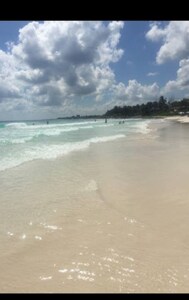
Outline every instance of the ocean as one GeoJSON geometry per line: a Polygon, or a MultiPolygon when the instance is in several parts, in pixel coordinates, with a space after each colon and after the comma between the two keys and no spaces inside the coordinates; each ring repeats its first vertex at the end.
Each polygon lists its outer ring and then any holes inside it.
{"type": "Polygon", "coordinates": [[[0,171],[15,167],[21,164],[38,159],[54,159],[68,154],[74,151],[80,151],[96,143],[100,143],[114,140],[125,137],[126,135],[138,132],[146,133],[147,131],[148,120],[132,119],[124,121],[124,124],[119,124],[120,120],[109,119],[106,125],[104,120],[89,120],[83,119],[72,120],[74,119],[66,120],[62,120],[40,121],[18,122],[14,122],[0,123],[0,171]]]}

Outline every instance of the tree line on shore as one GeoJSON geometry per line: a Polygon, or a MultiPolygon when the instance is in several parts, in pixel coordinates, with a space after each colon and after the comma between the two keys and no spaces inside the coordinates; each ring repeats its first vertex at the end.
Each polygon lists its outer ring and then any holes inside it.
{"type": "Polygon", "coordinates": [[[77,119],[81,118],[88,119],[114,118],[118,118],[141,117],[153,117],[160,116],[183,115],[189,115],[189,99],[185,98],[181,100],[172,101],[168,100],[162,96],[161,95],[158,101],[148,102],[144,104],[138,104],[131,106],[127,105],[121,106],[115,106],[104,114],[102,115],[87,115],[83,116],[77,115],[69,117],[60,117],[57,119],[77,119]]]}
{"type": "Polygon", "coordinates": [[[176,101],[168,101],[162,96],[161,95],[158,101],[157,101],[134,105],[135,106],[129,106],[125,105],[121,107],[122,106],[116,106],[112,109],[107,111],[103,116],[108,118],[109,117],[115,118],[132,117],[145,117],[162,116],[166,116],[184,114],[182,115],[187,114],[189,115],[189,99],[183,98],[182,100],[176,101]]]}

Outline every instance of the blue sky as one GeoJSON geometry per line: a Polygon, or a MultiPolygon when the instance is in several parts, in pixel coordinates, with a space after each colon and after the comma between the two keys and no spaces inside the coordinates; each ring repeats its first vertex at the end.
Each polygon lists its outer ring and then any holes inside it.
{"type": "Polygon", "coordinates": [[[189,96],[189,21],[167,21],[163,22],[137,21],[112,21],[108,22],[95,21],[91,22],[55,21],[40,22],[24,21],[0,21],[0,120],[23,119],[53,118],[78,114],[101,114],[116,105],[130,105],[157,100],[161,94],[170,99],[177,99],[189,96]]]}
{"type": "MultiPolygon", "coordinates": [[[[157,52],[160,45],[159,43],[152,43],[145,38],[145,34],[149,31],[149,21],[130,21],[125,23],[120,40],[120,47],[125,50],[124,54],[121,60],[114,66],[112,66],[116,73],[117,81],[122,81],[126,84],[131,79],[135,79],[143,84],[150,84],[154,82],[154,76],[147,76],[148,73],[159,73],[155,77],[156,82],[162,87],[168,80],[175,78],[176,71],[178,67],[178,61],[171,62],[167,62],[166,66],[161,64],[161,66],[157,65],[155,61],[157,52]]],[[[164,22],[165,24],[168,22],[164,22]]]]}

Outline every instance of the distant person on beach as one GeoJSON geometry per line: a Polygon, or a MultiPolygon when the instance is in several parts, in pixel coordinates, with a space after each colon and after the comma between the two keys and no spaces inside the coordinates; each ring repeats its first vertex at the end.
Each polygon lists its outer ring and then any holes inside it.
{"type": "Polygon", "coordinates": [[[105,123],[107,123],[107,119],[105,119],[105,123]]]}
{"type": "Polygon", "coordinates": [[[47,124],[49,124],[49,121],[47,121],[47,124]]]}

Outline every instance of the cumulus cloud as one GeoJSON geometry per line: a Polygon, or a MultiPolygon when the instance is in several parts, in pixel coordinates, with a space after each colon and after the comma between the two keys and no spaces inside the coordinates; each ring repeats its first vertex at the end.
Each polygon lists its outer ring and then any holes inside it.
{"type": "Polygon", "coordinates": [[[63,106],[68,99],[80,99],[87,96],[93,95],[94,99],[99,100],[100,94],[110,89],[115,82],[115,76],[113,71],[110,67],[110,63],[114,63],[118,61],[123,54],[123,50],[117,47],[120,39],[120,32],[124,24],[122,21],[105,23],[98,21],[48,21],[46,22],[31,22],[19,30],[18,43],[9,43],[7,52],[0,50],[0,98],[2,102],[13,97],[19,97],[25,101],[29,101],[30,105],[50,106],[63,106]]]}
{"type": "Polygon", "coordinates": [[[146,34],[146,38],[155,42],[160,40],[164,38],[166,34],[164,29],[160,27],[161,25],[161,23],[159,22],[154,22],[150,24],[150,29],[146,34]]]}
{"type": "Polygon", "coordinates": [[[134,104],[134,102],[137,103],[150,101],[155,100],[159,97],[160,91],[160,89],[156,82],[151,85],[143,85],[135,80],[129,80],[128,84],[126,87],[123,83],[119,83],[116,87],[116,95],[118,100],[126,101],[126,102],[134,104]]]}
{"type": "Polygon", "coordinates": [[[161,41],[162,44],[157,54],[156,59],[157,63],[160,64],[164,63],[169,60],[181,59],[188,58],[189,54],[189,21],[170,21],[166,26],[162,26],[162,24],[160,23],[152,23],[151,26],[150,30],[146,33],[146,38],[154,42],[157,41],[161,41]]]}
{"type": "Polygon", "coordinates": [[[147,76],[152,77],[158,75],[158,72],[149,72],[147,75],[147,76]]]}
{"type": "Polygon", "coordinates": [[[0,102],[4,101],[3,100],[3,99],[12,98],[19,98],[20,96],[19,91],[16,87],[11,85],[10,83],[5,80],[0,79],[0,93],[1,97],[0,98],[0,102]]]}
{"type": "Polygon", "coordinates": [[[150,25],[150,30],[146,33],[146,38],[152,41],[158,41],[162,43],[157,53],[156,58],[156,62],[161,65],[169,60],[179,60],[179,67],[176,75],[176,79],[168,81],[162,89],[162,94],[169,96],[179,97],[178,98],[188,95],[189,91],[189,21],[171,21],[165,26],[162,25],[162,23],[155,23],[155,22],[150,25]]]}
{"type": "Polygon", "coordinates": [[[184,59],[179,62],[179,68],[177,72],[177,77],[175,80],[169,81],[167,83],[163,89],[163,92],[168,95],[179,95],[179,93],[183,92],[187,95],[188,95],[189,89],[189,59],[184,59]]]}
{"type": "Polygon", "coordinates": [[[180,86],[185,87],[189,87],[189,59],[184,59],[182,60],[181,60],[179,64],[179,68],[177,72],[177,79],[178,81],[180,86]]]}
{"type": "MultiPolygon", "coordinates": [[[[29,68],[30,75],[26,74],[25,80],[30,82],[34,81],[34,83],[41,81],[41,83],[52,81],[56,84],[57,80],[64,79],[64,83],[74,94],[83,95],[95,93],[99,82],[95,80],[96,67],[100,67],[106,74],[106,69],[110,62],[114,62],[118,61],[123,53],[123,50],[117,48],[120,36],[120,30],[123,26],[123,22],[110,22],[107,27],[101,22],[62,22],[51,22],[42,23],[34,22],[30,23],[20,30],[19,39],[19,43],[12,46],[12,54],[29,68]]],[[[24,81],[23,71],[20,75],[24,81]]]]}
{"type": "Polygon", "coordinates": [[[6,53],[1,50],[0,51],[0,102],[3,102],[4,99],[11,98],[19,98],[20,96],[20,92],[19,88],[14,80],[15,76],[14,76],[16,68],[15,67],[15,63],[13,58],[12,55],[6,53]]]}
{"type": "MultiPolygon", "coordinates": [[[[119,48],[119,41],[124,23],[115,21],[111,22],[89,21],[48,21],[46,22],[30,22],[25,26],[19,30],[17,43],[9,42],[7,52],[0,50],[0,111],[13,111],[17,112],[21,111],[20,116],[25,118],[29,116],[37,118],[76,114],[76,112],[81,114],[102,113],[112,106],[118,104],[127,104],[140,103],[155,100],[160,96],[160,87],[155,83],[148,85],[143,85],[135,80],[129,80],[127,85],[121,82],[117,84],[112,65],[120,60],[123,54],[123,50],[119,48]]],[[[167,37],[166,28],[162,28],[159,23],[153,23],[146,37],[154,41],[160,40],[166,42],[167,37]]],[[[147,76],[154,76],[157,74],[150,72],[147,76]]],[[[184,71],[184,67],[180,66],[182,73],[188,70],[184,71]]],[[[177,76],[181,78],[183,74],[177,76]]]]}

